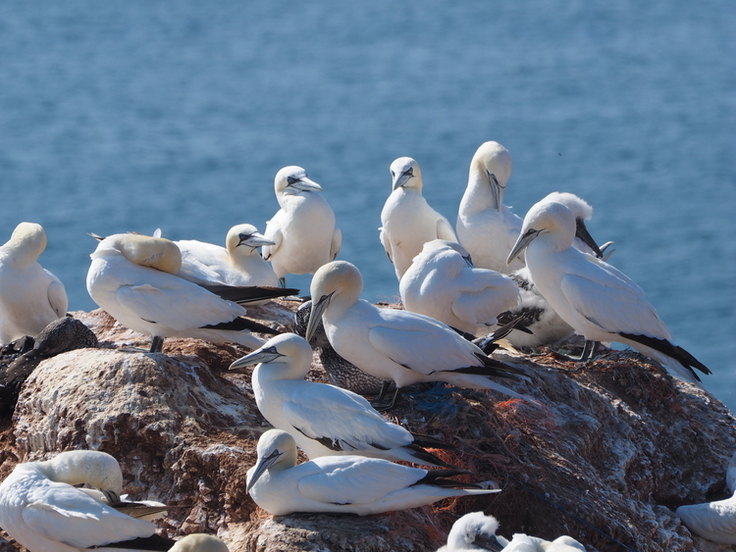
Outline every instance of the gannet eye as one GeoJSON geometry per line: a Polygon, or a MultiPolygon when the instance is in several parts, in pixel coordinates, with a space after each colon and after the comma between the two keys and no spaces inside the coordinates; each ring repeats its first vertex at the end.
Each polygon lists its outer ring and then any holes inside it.
{"type": "Polygon", "coordinates": [[[406,174],[413,177],[414,176],[413,171],[413,167],[411,167],[405,171],[405,175],[406,174]]]}
{"type": "Polygon", "coordinates": [[[395,177],[395,172],[394,170],[390,170],[390,173],[392,177],[395,177]]]}
{"type": "Polygon", "coordinates": [[[292,185],[297,183],[298,181],[299,183],[299,179],[288,175],[287,180],[288,185],[292,185]]]}

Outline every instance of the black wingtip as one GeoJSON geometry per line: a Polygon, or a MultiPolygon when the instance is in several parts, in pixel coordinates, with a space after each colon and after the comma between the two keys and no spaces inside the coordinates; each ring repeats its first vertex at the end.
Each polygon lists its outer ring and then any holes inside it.
{"type": "Polygon", "coordinates": [[[149,537],[143,537],[119,542],[109,543],[102,545],[90,547],[91,548],[109,548],[131,550],[144,550],[154,552],[165,552],[169,550],[176,544],[175,540],[169,539],[155,534],[149,537]]]}
{"type": "Polygon", "coordinates": [[[699,361],[691,354],[681,347],[675,345],[667,340],[643,335],[618,332],[622,337],[646,346],[674,359],[691,372],[694,377],[698,382],[703,382],[693,368],[700,370],[704,374],[709,375],[713,372],[699,361]]]}
{"type": "Polygon", "coordinates": [[[423,484],[436,486],[446,488],[469,488],[478,489],[483,488],[479,485],[452,480],[447,478],[458,475],[467,475],[467,471],[458,469],[444,469],[440,470],[428,470],[426,475],[411,486],[423,484]]]}
{"type": "Polygon", "coordinates": [[[217,295],[223,299],[242,304],[298,294],[300,290],[295,288],[283,288],[272,286],[232,286],[221,284],[198,284],[203,288],[217,295]]]}
{"type": "Polygon", "coordinates": [[[446,468],[460,474],[468,474],[472,472],[448,463],[447,463],[435,455],[424,449],[415,443],[405,447],[416,460],[416,463],[426,465],[431,465],[446,468]]]}

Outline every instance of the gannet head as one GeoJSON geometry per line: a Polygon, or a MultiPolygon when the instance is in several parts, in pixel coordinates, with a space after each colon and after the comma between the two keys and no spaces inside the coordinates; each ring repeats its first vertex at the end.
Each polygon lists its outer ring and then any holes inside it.
{"type": "Polygon", "coordinates": [[[75,485],[86,483],[104,491],[112,491],[118,495],[122,494],[123,475],[118,462],[114,457],[104,452],[87,450],[73,450],[60,453],[50,460],[39,462],[37,464],[39,468],[50,480],[75,485]]]}
{"type": "Polygon", "coordinates": [[[471,177],[479,178],[490,186],[493,201],[492,206],[499,211],[502,209],[504,192],[512,171],[512,162],[510,154],[506,148],[497,142],[493,141],[488,141],[481,145],[474,154],[470,167],[470,173],[471,177]]]}
{"type": "Polygon", "coordinates": [[[332,261],[319,268],[315,273],[312,279],[310,290],[313,304],[306,332],[306,338],[309,342],[317,327],[319,320],[331,305],[339,296],[344,307],[348,307],[355,303],[358,299],[363,287],[363,282],[361,274],[355,265],[345,261],[332,261]]]}
{"type": "Polygon", "coordinates": [[[257,248],[266,245],[275,245],[275,243],[267,238],[262,234],[258,232],[256,227],[250,224],[241,224],[232,227],[229,231],[226,238],[226,248],[231,255],[235,252],[237,247],[242,246],[244,250],[248,250],[249,254],[257,251],[257,248]]]}
{"type": "Polygon", "coordinates": [[[414,189],[421,193],[423,183],[422,181],[421,170],[417,162],[413,159],[409,157],[401,157],[393,161],[390,166],[390,172],[392,179],[392,190],[396,190],[400,188],[407,188],[414,189]]]}
{"type": "Polygon", "coordinates": [[[293,333],[283,333],[269,340],[260,348],[233,362],[229,368],[231,370],[258,363],[265,364],[283,364],[299,370],[294,377],[304,377],[310,368],[312,356],[312,349],[305,339],[293,333]]]}
{"type": "Polygon", "coordinates": [[[194,533],[188,535],[176,542],[174,546],[168,552],[229,552],[227,545],[220,539],[212,535],[201,533],[194,533]]]}
{"type": "Polygon", "coordinates": [[[539,202],[533,206],[525,216],[520,235],[507,258],[507,264],[511,263],[518,255],[528,247],[531,242],[541,235],[549,233],[557,234],[555,245],[557,251],[561,251],[570,247],[575,237],[576,224],[574,215],[568,208],[560,203],[539,202]]]}
{"type": "Polygon", "coordinates": [[[103,251],[107,249],[113,249],[118,251],[129,261],[135,264],[149,267],[173,274],[177,274],[181,267],[181,252],[176,244],[170,240],[163,238],[157,238],[140,234],[126,233],[124,234],[114,234],[107,237],[98,244],[97,251],[103,251]]]}
{"type": "Polygon", "coordinates": [[[297,454],[295,441],[292,436],[281,430],[273,429],[265,432],[260,438],[257,447],[258,460],[255,466],[248,471],[247,478],[246,493],[250,491],[258,479],[262,477],[265,472],[275,467],[282,469],[287,469],[296,465],[297,454]]]}
{"type": "Polygon", "coordinates": [[[603,253],[595,241],[590,234],[586,226],[585,221],[591,219],[593,214],[593,208],[585,201],[576,195],[568,192],[552,192],[545,197],[541,202],[555,202],[560,203],[568,207],[575,217],[576,225],[576,237],[585,243],[592,250],[596,257],[602,257],[603,253]]]}
{"type": "Polygon", "coordinates": [[[321,186],[307,177],[307,173],[302,167],[294,166],[288,166],[283,168],[276,174],[274,182],[275,192],[277,196],[282,195],[293,195],[302,193],[315,191],[319,192],[323,190],[321,186]]]}
{"type": "Polygon", "coordinates": [[[457,520],[453,525],[447,539],[448,547],[452,550],[500,550],[502,547],[497,539],[495,535],[499,525],[497,520],[492,516],[486,516],[480,511],[466,514],[457,520]]]}
{"type": "Polygon", "coordinates": [[[40,224],[28,222],[21,222],[16,227],[12,233],[10,239],[5,245],[17,248],[22,248],[25,256],[29,259],[36,260],[46,248],[47,242],[47,238],[44,229],[40,224]]]}

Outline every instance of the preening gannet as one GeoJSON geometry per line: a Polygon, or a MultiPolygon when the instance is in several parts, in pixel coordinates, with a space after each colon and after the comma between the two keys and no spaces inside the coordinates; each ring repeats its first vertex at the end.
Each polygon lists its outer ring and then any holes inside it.
{"type": "Polygon", "coordinates": [[[47,246],[47,237],[42,226],[36,223],[20,222],[16,227],[8,241],[0,247],[0,346],[26,335],[36,336],[51,322],[66,315],[68,303],[65,287],[57,277],[38,263],[38,258],[47,246]]]}
{"type": "Polygon", "coordinates": [[[496,493],[501,489],[482,489],[470,484],[461,483],[448,478],[458,473],[453,470],[426,470],[393,463],[386,460],[361,456],[324,456],[296,466],[296,445],[290,434],[273,428],[262,435],[257,446],[258,463],[247,472],[247,490],[257,505],[273,515],[287,515],[293,513],[351,513],[361,515],[370,515],[422,506],[447,497],[496,493]]]}
{"type": "Polygon", "coordinates": [[[630,346],[645,355],[658,361],[681,378],[698,384],[700,380],[693,367],[709,375],[710,370],[682,348],[672,344],[669,331],[658,316],[653,306],[647,301],[641,288],[617,269],[593,256],[581,252],[572,246],[575,235],[575,216],[565,205],[553,202],[537,204],[530,209],[525,218],[521,233],[508,258],[511,263],[521,252],[526,251],[525,261],[535,285],[541,294],[561,318],[590,341],[616,341],[630,346]]]}
{"type": "Polygon", "coordinates": [[[250,330],[265,333],[277,334],[275,330],[247,319],[244,308],[176,275],[181,265],[181,255],[177,246],[169,240],[134,234],[114,234],[102,240],[91,255],[92,260],[87,276],[87,290],[94,301],[125,327],[153,336],[151,352],[161,351],[163,338],[173,336],[198,338],[214,342],[235,342],[253,349],[263,344],[264,340],[252,334],[250,330]]]}
{"type": "Polygon", "coordinates": [[[229,552],[227,545],[220,539],[215,536],[201,533],[195,533],[186,536],[177,542],[168,552],[229,552]]]}
{"type": "Polygon", "coordinates": [[[456,229],[460,242],[471,255],[476,267],[490,269],[503,273],[510,273],[524,266],[523,260],[515,259],[507,266],[506,259],[520,231],[523,221],[503,204],[504,192],[512,170],[512,159],[507,149],[495,141],[489,141],[481,145],[475,153],[470,164],[468,183],[459,207],[456,229]]]}
{"type": "Polygon", "coordinates": [[[126,547],[138,550],[166,550],[175,543],[154,534],[156,527],[150,522],[123,514],[74,485],[86,483],[104,491],[109,491],[119,496],[122,491],[122,475],[118,462],[111,456],[99,451],[75,450],[60,453],[50,460],[18,464],[13,471],[0,485],[0,524],[10,536],[32,552],[77,552],[94,547],[102,551],[116,549],[113,544],[125,542],[126,547]]]}
{"type": "Polygon", "coordinates": [[[450,222],[430,206],[422,195],[423,182],[420,167],[414,159],[402,156],[391,163],[390,168],[392,179],[392,191],[385,203],[381,213],[380,239],[386,252],[394,267],[397,278],[400,282],[403,275],[412,263],[412,259],[421,252],[424,243],[436,239],[441,239],[457,242],[457,238],[450,222]]]}
{"type": "Polygon", "coordinates": [[[258,408],[266,420],[276,428],[288,432],[310,459],[332,455],[358,455],[444,467],[453,467],[422,448],[421,445],[449,448],[438,441],[428,438],[424,441],[397,424],[390,423],[361,396],[335,386],[304,380],[311,366],[312,349],[304,338],[292,333],[285,333],[271,339],[258,350],[232,363],[231,370],[259,362],[252,374],[252,386],[258,408]]]}
{"type": "Polygon", "coordinates": [[[302,167],[289,166],[281,169],[276,175],[274,184],[277,200],[281,208],[267,223],[264,235],[275,245],[265,245],[262,250],[264,259],[270,261],[276,274],[284,286],[286,274],[312,274],[321,266],[335,259],[340,250],[342,241],[341,231],[335,225],[335,215],[326,200],[317,192],[322,192],[321,186],[307,177],[307,173],[302,167]]]}
{"type": "Polygon", "coordinates": [[[306,334],[309,340],[319,319],[322,319],[330,343],[340,355],[364,371],[387,382],[393,381],[398,389],[417,382],[441,381],[455,385],[474,388],[494,389],[518,398],[526,398],[493,381],[488,377],[523,373],[518,369],[488,357],[475,345],[462,337],[448,326],[429,317],[401,310],[381,309],[359,298],[363,286],[361,274],[355,266],[346,261],[335,261],[320,268],[315,274],[311,283],[313,306],[306,334]]]}
{"type": "Polygon", "coordinates": [[[440,321],[451,327],[475,335],[488,334],[488,328],[496,325],[498,315],[516,306],[519,300],[519,289],[512,279],[493,270],[475,268],[467,251],[458,243],[439,239],[426,242],[402,278],[399,289],[404,308],[408,311],[425,315],[440,321]]]}

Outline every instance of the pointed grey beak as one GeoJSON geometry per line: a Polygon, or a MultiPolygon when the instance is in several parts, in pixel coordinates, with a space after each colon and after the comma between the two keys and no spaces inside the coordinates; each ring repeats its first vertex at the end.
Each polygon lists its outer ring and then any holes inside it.
{"type": "Polygon", "coordinates": [[[510,265],[516,257],[520,255],[524,250],[540,233],[539,231],[532,228],[518,238],[517,241],[508,256],[506,261],[507,265],[510,265]]]}
{"type": "Polygon", "coordinates": [[[403,172],[396,177],[392,185],[392,190],[395,190],[399,188],[404,186],[410,179],[414,177],[413,171],[410,167],[409,169],[403,172]]]}
{"type": "Polygon", "coordinates": [[[229,370],[233,370],[254,364],[263,363],[269,363],[283,356],[284,356],[277,351],[275,346],[270,346],[259,349],[235,361],[229,366],[229,370]]]}
{"type": "Polygon", "coordinates": [[[334,291],[327,295],[323,295],[315,304],[314,300],[313,303],[305,334],[305,339],[309,342],[313,336],[321,319],[323,314],[329,305],[333,295],[334,291]]]}
{"type": "Polygon", "coordinates": [[[246,492],[249,493],[251,489],[258,479],[271,467],[276,463],[283,453],[276,449],[267,457],[263,458],[259,458],[254,470],[246,485],[246,492]]]}
{"type": "Polygon", "coordinates": [[[587,245],[592,249],[596,257],[600,258],[604,255],[601,250],[596,243],[588,231],[584,221],[582,218],[576,218],[576,237],[583,241],[587,245]]]}
{"type": "Polygon", "coordinates": [[[496,177],[494,173],[487,173],[489,178],[492,193],[496,208],[499,213],[502,209],[503,203],[503,194],[504,188],[501,186],[496,177]]]}
{"type": "Polygon", "coordinates": [[[254,248],[267,245],[275,245],[275,243],[264,236],[265,235],[255,232],[251,234],[239,234],[239,241],[238,246],[245,245],[254,248]]]}
{"type": "Polygon", "coordinates": [[[291,190],[291,193],[308,192],[314,191],[319,192],[323,191],[322,187],[317,183],[313,181],[306,176],[299,177],[301,178],[289,183],[285,189],[285,191],[291,190]]]}

